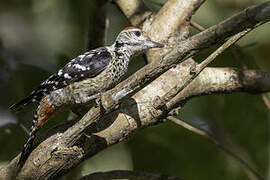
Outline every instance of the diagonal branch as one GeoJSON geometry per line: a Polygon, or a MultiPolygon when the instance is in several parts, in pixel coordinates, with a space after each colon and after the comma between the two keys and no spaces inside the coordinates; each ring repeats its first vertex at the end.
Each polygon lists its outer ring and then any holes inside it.
{"type": "MultiPolygon", "coordinates": [[[[174,69],[169,69],[172,67],[203,49],[225,39],[230,36],[248,28],[252,28],[261,21],[264,22],[269,19],[270,1],[250,8],[221,23],[206,30],[180,43],[169,53],[161,60],[155,61],[145,67],[123,82],[118,85],[113,89],[105,93],[102,98],[103,104],[108,111],[104,114],[99,107],[94,107],[79,121],[63,133],[57,133],[47,139],[38,146],[30,155],[18,178],[30,178],[35,179],[44,178],[55,178],[68,171],[86,158],[90,157],[111,145],[123,140],[138,129],[152,125],[157,123],[167,115],[167,111],[158,110],[153,107],[155,97],[164,95],[173,87],[184,82],[185,78],[190,74],[190,67],[194,66],[195,62],[190,59],[178,65],[174,69]],[[153,82],[119,105],[118,101],[153,80],[153,82]],[[154,79],[163,72],[164,74],[155,80],[154,79]]],[[[191,84],[171,100],[167,103],[168,111],[179,103],[192,97],[212,93],[227,93],[236,91],[251,92],[257,93],[270,91],[270,86],[269,82],[270,72],[264,71],[259,71],[230,69],[206,68],[202,72],[191,84]],[[189,88],[196,83],[194,89],[189,88]]],[[[5,167],[0,170],[0,177],[7,179],[13,179],[14,172],[18,156],[5,167]]]]}
{"type": "Polygon", "coordinates": [[[158,61],[161,57],[169,52],[178,42],[187,38],[189,34],[189,25],[191,17],[196,11],[206,0],[168,0],[166,3],[159,11],[155,16],[149,27],[147,23],[144,24],[143,28],[147,33],[154,41],[161,42],[167,45],[167,47],[160,50],[153,49],[148,51],[147,56],[149,62],[158,61]]]}
{"type": "Polygon", "coordinates": [[[213,135],[209,132],[204,130],[202,130],[183,121],[173,116],[168,116],[167,119],[168,119],[176,124],[181,126],[195,133],[205,137],[209,139],[214,143],[220,147],[223,151],[227,153],[234,158],[247,170],[253,174],[256,179],[261,180],[263,180],[263,178],[257,171],[257,170],[252,167],[242,158],[231,149],[227,147],[224,143],[219,140],[213,135]]]}
{"type": "Polygon", "coordinates": [[[196,54],[201,50],[211,46],[229,37],[233,34],[236,34],[246,29],[257,27],[257,25],[268,20],[268,16],[266,16],[270,14],[270,1],[247,9],[224,21],[215,26],[211,27],[200,33],[178,44],[176,47],[160,60],[158,60],[152,63],[147,65],[135,73],[135,74],[124,81],[111,90],[105,93],[103,97],[105,107],[109,107],[117,101],[119,100],[120,96],[125,96],[137,90],[142,87],[146,83],[151,82],[155,77],[166,71],[180,62],[196,54]],[[259,18],[257,17],[265,17],[265,19],[259,18]],[[260,19],[262,21],[257,21],[260,19]]]}
{"type": "Polygon", "coordinates": [[[168,109],[176,107],[180,104],[179,103],[187,100],[191,98],[199,96],[224,93],[241,92],[245,92],[255,94],[267,92],[270,87],[270,77],[268,71],[258,70],[247,70],[231,68],[205,68],[197,78],[195,78],[193,82],[182,91],[178,94],[166,104],[168,109]],[[224,86],[221,84],[224,83],[224,86]]]}
{"type": "Polygon", "coordinates": [[[184,84],[179,84],[173,88],[167,93],[162,97],[158,99],[155,103],[155,108],[159,108],[163,107],[163,109],[167,101],[171,99],[177,94],[190,84],[194,78],[196,78],[203,69],[210,63],[219,55],[232,45],[241,38],[251,31],[251,29],[248,29],[235,35],[228,40],[213,53],[206,59],[204,61],[197,65],[193,67],[192,67],[190,75],[187,78],[183,83],[184,84]]]}
{"type": "Polygon", "coordinates": [[[149,19],[152,14],[152,13],[144,4],[142,0],[114,0],[125,15],[128,18],[132,25],[137,26],[141,25],[148,17],[149,19]]]}
{"type": "MultiPolygon", "coordinates": [[[[190,72],[188,66],[193,61],[188,61],[183,64],[179,65],[172,71],[166,72],[166,77],[161,76],[155,81],[136,94],[130,99],[124,102],[119,109],[102,118],[101,122],[97,122],[83,132],[89,134],[96,132],[90,137],[83,136],[77,145],[70,147],[63,146],[67,140],[64,134],[69,132],[55,134],[39,145],[33,152],[27,166],[33,163],[28,172],[32,175],[33,179],[38,178],[37,174],[44,174],[44,170],[47,177],[55,177],[59,171],[64,172],[77,164],[84,159],[90,157],[99,152],[103,149],[113,144],[123,140],[138,129],[149,126],[156,123],[160,119],[162,119],[167,114],[159,110],[155,110],[152,105],[156,95],[164,94],[174,85],[183,81],[182,77],[190,72]],[[169,76],[174,78],[175,82],[167,78],[169,76]],[[56,174],[52,173],[56,171],[56,174]]],[[[185,100],[189,98],[199,96],[204,94],[221,93],[229,93],[237,91],[252,92],[255,88],[257,93],[270,91],[270,72],[257,70],[241,70],[226,68],[205,68],[202,72],[188,87],[193,87],[192,91],[186,88],[181,92],[185,100]],[[261,88],[256,88],[259,82],[261,88]]],[[[17,157],[4,169],[0,171],[0,175],[7,175],[16,165],[17,157]]],[[[83,119],[85,121],[80,121],[75,125],[80,124],[79,128],[86,128],[83,123],[87,120],[92,119],[91,114],[87,113],[83,119]]],[[[68,135],[71,137],[78,136],[73,131],[68,135]]]]}
{"type": "Polygon", "coordinates": [[[150,37],[154,40],[159,40],[166,41],[170,40],[168,38],[175,35],[179,33],[181,27],[182,28],[187,28],[185,24],[189,22],[194,12],[203,4],[205,0],[168,0],[166,3],[159,11],[155,16],[154,20],[151,24],[150,29],[146,31],[150,37]]]}
{"type": "Polygon", "coordinates": [[[149,62],[160,59],[162,55],[168,53],[174,45],[175,43],[179,42],[179,40],[187,38],[188,34],[189,21],[191,17],[202,4],[206,0],[168,0],[166,3],[159,11],[156,15],[150,13],[141,0],[132,0],[130,1],[118,0],[117,3],[120,8],[124,13],[133,25],[137,26],[141,26],[143,30],[147,33],[152,40],[163,43],[168,45],[168,48],[164,48],[161,50],[152,50],[148,51],[147,56],[149,62]]]}

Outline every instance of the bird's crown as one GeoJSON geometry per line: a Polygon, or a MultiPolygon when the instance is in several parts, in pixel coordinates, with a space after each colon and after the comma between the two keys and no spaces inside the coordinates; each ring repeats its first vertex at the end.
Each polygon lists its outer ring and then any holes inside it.
{"type": "Polygon", "coordinates": [[[121,48],[123,47],[131,52],[131,54],[133,54],[146,50],[150,48],[159,48],[163,47],[163,45],[159,43],[153,41],[148,37],[146,33],[139,28],[135,27],[126,27],[126,28],[122,30],[119,34],[116,39],[116,43],[115,43],[117,48],[121,48]]]}

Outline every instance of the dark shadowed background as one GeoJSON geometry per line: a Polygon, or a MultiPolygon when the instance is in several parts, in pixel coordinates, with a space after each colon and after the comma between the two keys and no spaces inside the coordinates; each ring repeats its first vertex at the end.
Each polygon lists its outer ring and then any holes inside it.
{"type": "MultiPolygon", "coordinates": [[[[91,0],[59,0],[55,1],[51,0],[12,0],[10,1],[0,1],[0,166],[5,164],[19,153],[28,136],[26,131],[30,128],[34,109],[31,105],[19,113],[11,113],[8,107],[28,94],[42,81],[73,58],[86,51],[89,38],[88,29],[94,25],[91,19],[95,16],[91,12],[91,0]]],[[[61,179],[73,179],[92,172],[119,169],[137,170],[176,175],[186,180],[196,179],[201,180],[217,179],[224,180],[244,180],[248,177],[240,163],[218,147],[212,141],[167,121],[167,122],[148,128],[138,132],[126,142],[115,145],[109,148],[83,163],[61,179]]],[[[264,176],[270,178],[269,127],[270,114],[260,95],[251,95],[243,93],[235,93],[226,95],[213,95],[193,99],[185,105],[179,116],[182,120],[206,130],[211,129],[216,133],[227,148],[231,149],[264,176]]],[[[270,69],[269,53],[270,43],[270,24],[258,28],[238,43],[238,47],[227,51],[216,60],[210,66],[233,67],[241,67],[241,63],[247,64],[247,68],[270,69]]],[[[205,3],[192,19],[205,27],[209,27],[239,11],[255,3],[263,2],[263,0],[212,0],[205,3]]],[[[124,27],[130,24],[114,3],[110,2],[106,5],[108,27],[105,32],[105,44],[108,45],[112,43],[117,35],[124,27]]],[[[63,112],[58,115],[41,130],[39,135],[44,135],[46,131],[58,123],[66,120],[69,112],[63,112]]],[[[142,56],[132,60],[129,73],[130,74],[146,64],[142,56]]],[[[166,0],[145,0],[146,5],[153,10],[158,10],[166,0]]],[[[211,49],[194,58],[199,61],[206,57],[214,49],[211,49]]],[[[195,29],[191,28],[191,34],[198,33],[195,29]]],[[[92,35],[89,40],[96,38],[92,35]]]]}

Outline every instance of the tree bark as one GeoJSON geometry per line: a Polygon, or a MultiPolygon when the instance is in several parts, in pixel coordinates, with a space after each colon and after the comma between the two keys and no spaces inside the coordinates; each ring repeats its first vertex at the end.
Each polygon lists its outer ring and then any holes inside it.
{"type": "MultiPolygon", "coordinates": [[[[187,78],[193,72],[192,68],[198,64],[193,59],[187,59],[200,51],[226,39],[231,36],[249,28],[254,28],[258,25],[268,21],[270,12],[270,1],[256,6],[251,7],[216,25],[183,41],[178,41],[182,38],[176,38],[171,42],[163,36],[168,37],[169,34],[179,32],[181,27],[170,28],[162,37],[156,36],[157,40],[163,41],[166,40],[166,46],[169,50],[165,53],[163,51],[152,60],[150,64],[146,66],[124,81],[102,95],[102,106],[106,109],[104,110],[101,106],[93,107],[84,115],[84,117],[74,124],[67,123],[64,130],[60,131],[49,137],[38,145],[30,155],[20,172],[17,174],[17,164],[19,155],[12,160],[8,165],[0,170],[0,177],[3,179],[15,179],[17,175],[17,179],[52,179],[62,175],[76,166],[85,159],[116,143],[123,141],[131,134],[142,128],[157,124],[168,115],[170,111],[194,97],[205,95],[238,92],[257,93],[270,92],[270,72],[259,70],[243,70],[231,68],[206,68],[185,88],[175,96],[165,101],[167,109],[157,108],[153,105],[158,97],[162,97],[178,84],[184,84],[187,78]],[[137,93],[120,103],[120,100],[140,89],[137,93]],[[150,83],[145,87],[146,83],[150,83]]],[[[116,0],[116,2],[134,25],[140,24],[143,29],[155,32],[154,29],[158,28],[155,21],[166,21],[166,7],[168,11],[172,11],[170,6],[164,6],[156,16],[146,8],[140,0],[134,0],[128,1],[116,0]],[[153,27],[147,18],[152,18],[153,27]]],[[[186,26],[186,21],[190,19],[192,14],[204,1],[189,1],[197,5],[184,12],[185,16],[177,16],[180,24],[186,26]]],[[[178,3],[171,0],[166,3],[178,3]]]]}

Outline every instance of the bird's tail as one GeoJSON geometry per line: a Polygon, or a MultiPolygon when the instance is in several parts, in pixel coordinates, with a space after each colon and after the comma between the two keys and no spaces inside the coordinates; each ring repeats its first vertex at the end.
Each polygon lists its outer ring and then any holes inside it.
{"type": "Polygon", "coordinates": [[[12,105],[9,107],[11,110],[14,110],[19,111],[20,110],[25,106],[34,101],[36,101],[35,96],[36,98],[36,93],[32,92],[31,94],[17,103],[12,105]]]}
{"type": "Polygon", "coordinates": [[[20,158],[18,162],[18,166],[21,167],[22,167],[25,162],[30,154],[33,148],[33,143],[36,136],[37,131],[40,129],[39,123],[38,122],[38,118],[37,111],[36,109],[34,116],[31,129],[30,132],[29,137],[27,141],[24,145],[23,149],[21,153],[20,158]]]}

